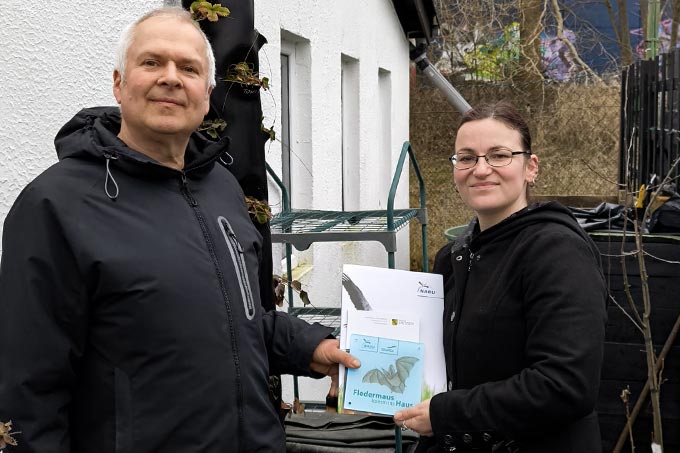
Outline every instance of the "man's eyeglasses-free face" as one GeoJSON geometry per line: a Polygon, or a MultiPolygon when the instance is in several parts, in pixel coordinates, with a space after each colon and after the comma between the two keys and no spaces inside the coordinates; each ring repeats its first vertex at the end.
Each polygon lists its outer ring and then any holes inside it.
{"type": "Polygon", "coordinates": [[[470,152],[460,152],[455,154],[449,158],[455,169],[461,170],[473,168],[477,163],[479,158],[483,158],[486,160],[487,164],[493,167],[501,167],[509,165],[515,155],[532,155],[531,151],[513,151],[509,149],[499,148],[480,156],[470,152]]]}

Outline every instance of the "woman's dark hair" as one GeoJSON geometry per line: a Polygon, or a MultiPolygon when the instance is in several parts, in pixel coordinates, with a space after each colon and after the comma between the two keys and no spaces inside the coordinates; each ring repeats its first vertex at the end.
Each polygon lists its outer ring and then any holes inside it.
{"type": "Polygon", "coordinates": [[[501,122],[510,128],[519,132],[522,142],[524,150],[531,150],[531,135],[527,124],[513,104],[507,101],[499,101],[494,103],[487,103],[481,104],[465,112],[459,125],[458,130],[464,124],[468,122],[490,118],[501,122]]]}

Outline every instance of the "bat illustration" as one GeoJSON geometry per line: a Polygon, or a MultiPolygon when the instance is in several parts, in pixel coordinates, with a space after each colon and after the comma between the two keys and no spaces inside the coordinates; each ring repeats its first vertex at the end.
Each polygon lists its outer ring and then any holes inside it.
{"type": "Polygon", "coordinates": [[[367,383],[377,383],[388,387],[392,392],[399,393],[403,393],[405,389],[405,382],[415,364],[419,359],[415,357],[405,356],[397,358],[394,365],[390,365],[387,370],[375,368],[368,371],[362,378],[362,382],[367,383]]]}
{"type": "Polygon", "coordinates": [[[372,310],[372,309],[368,301],[359,287],[352,281],[350,277],[343,273],[342,276],[342,284],[345,289],[349,295],[350,299],[357,310],[364,310],[368,311],[372,310]]]}

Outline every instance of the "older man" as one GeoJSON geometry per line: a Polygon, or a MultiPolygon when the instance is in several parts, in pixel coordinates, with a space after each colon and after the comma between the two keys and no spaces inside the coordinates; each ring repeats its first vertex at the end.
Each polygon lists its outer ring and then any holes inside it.
{"type": "Polygon", "coordinates": [[[61,129],[55,141],[60,162],[41,174],[22,192],[5,221],[0,276],[0,421],[12,420],[19,446],[11,452],[180,452],[285,451],[283,430],[268,397],[268,374],[337,375],[337,362],[358,366],[352,357],[337,349],[337,341],[328,339],[329,329],[274,312],[261,312],[257,274],[261,241],[248,216],[240,187],[228,171],[215,163],[225,151],[226,142],[210,143],[194,132],[209,109],[209,96],[214,84],[214,59],[208,40],[184,10],[167,8],[148,13],[123,33],[112,87],[120,108],[95,108],[83,110],[61,129]]]}

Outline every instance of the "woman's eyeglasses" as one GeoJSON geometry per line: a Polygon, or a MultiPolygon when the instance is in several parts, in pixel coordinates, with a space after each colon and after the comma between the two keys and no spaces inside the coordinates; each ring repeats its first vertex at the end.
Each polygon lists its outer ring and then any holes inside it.
{"type": "Polygon", "coordinates": [[[486,160],[487,164],[493,167],[501,167],[509,165],[512,162],[513,156],[522,154],[527,155],[532,155],[531,151],[513,151],[509,149],[496,149],[484,155],[477,155],[473,153],[465,152],[455,154],[449,158],[455,169],[461,170],[473,168],[477,163],[479,158],[483,157],[486,160]]]}

